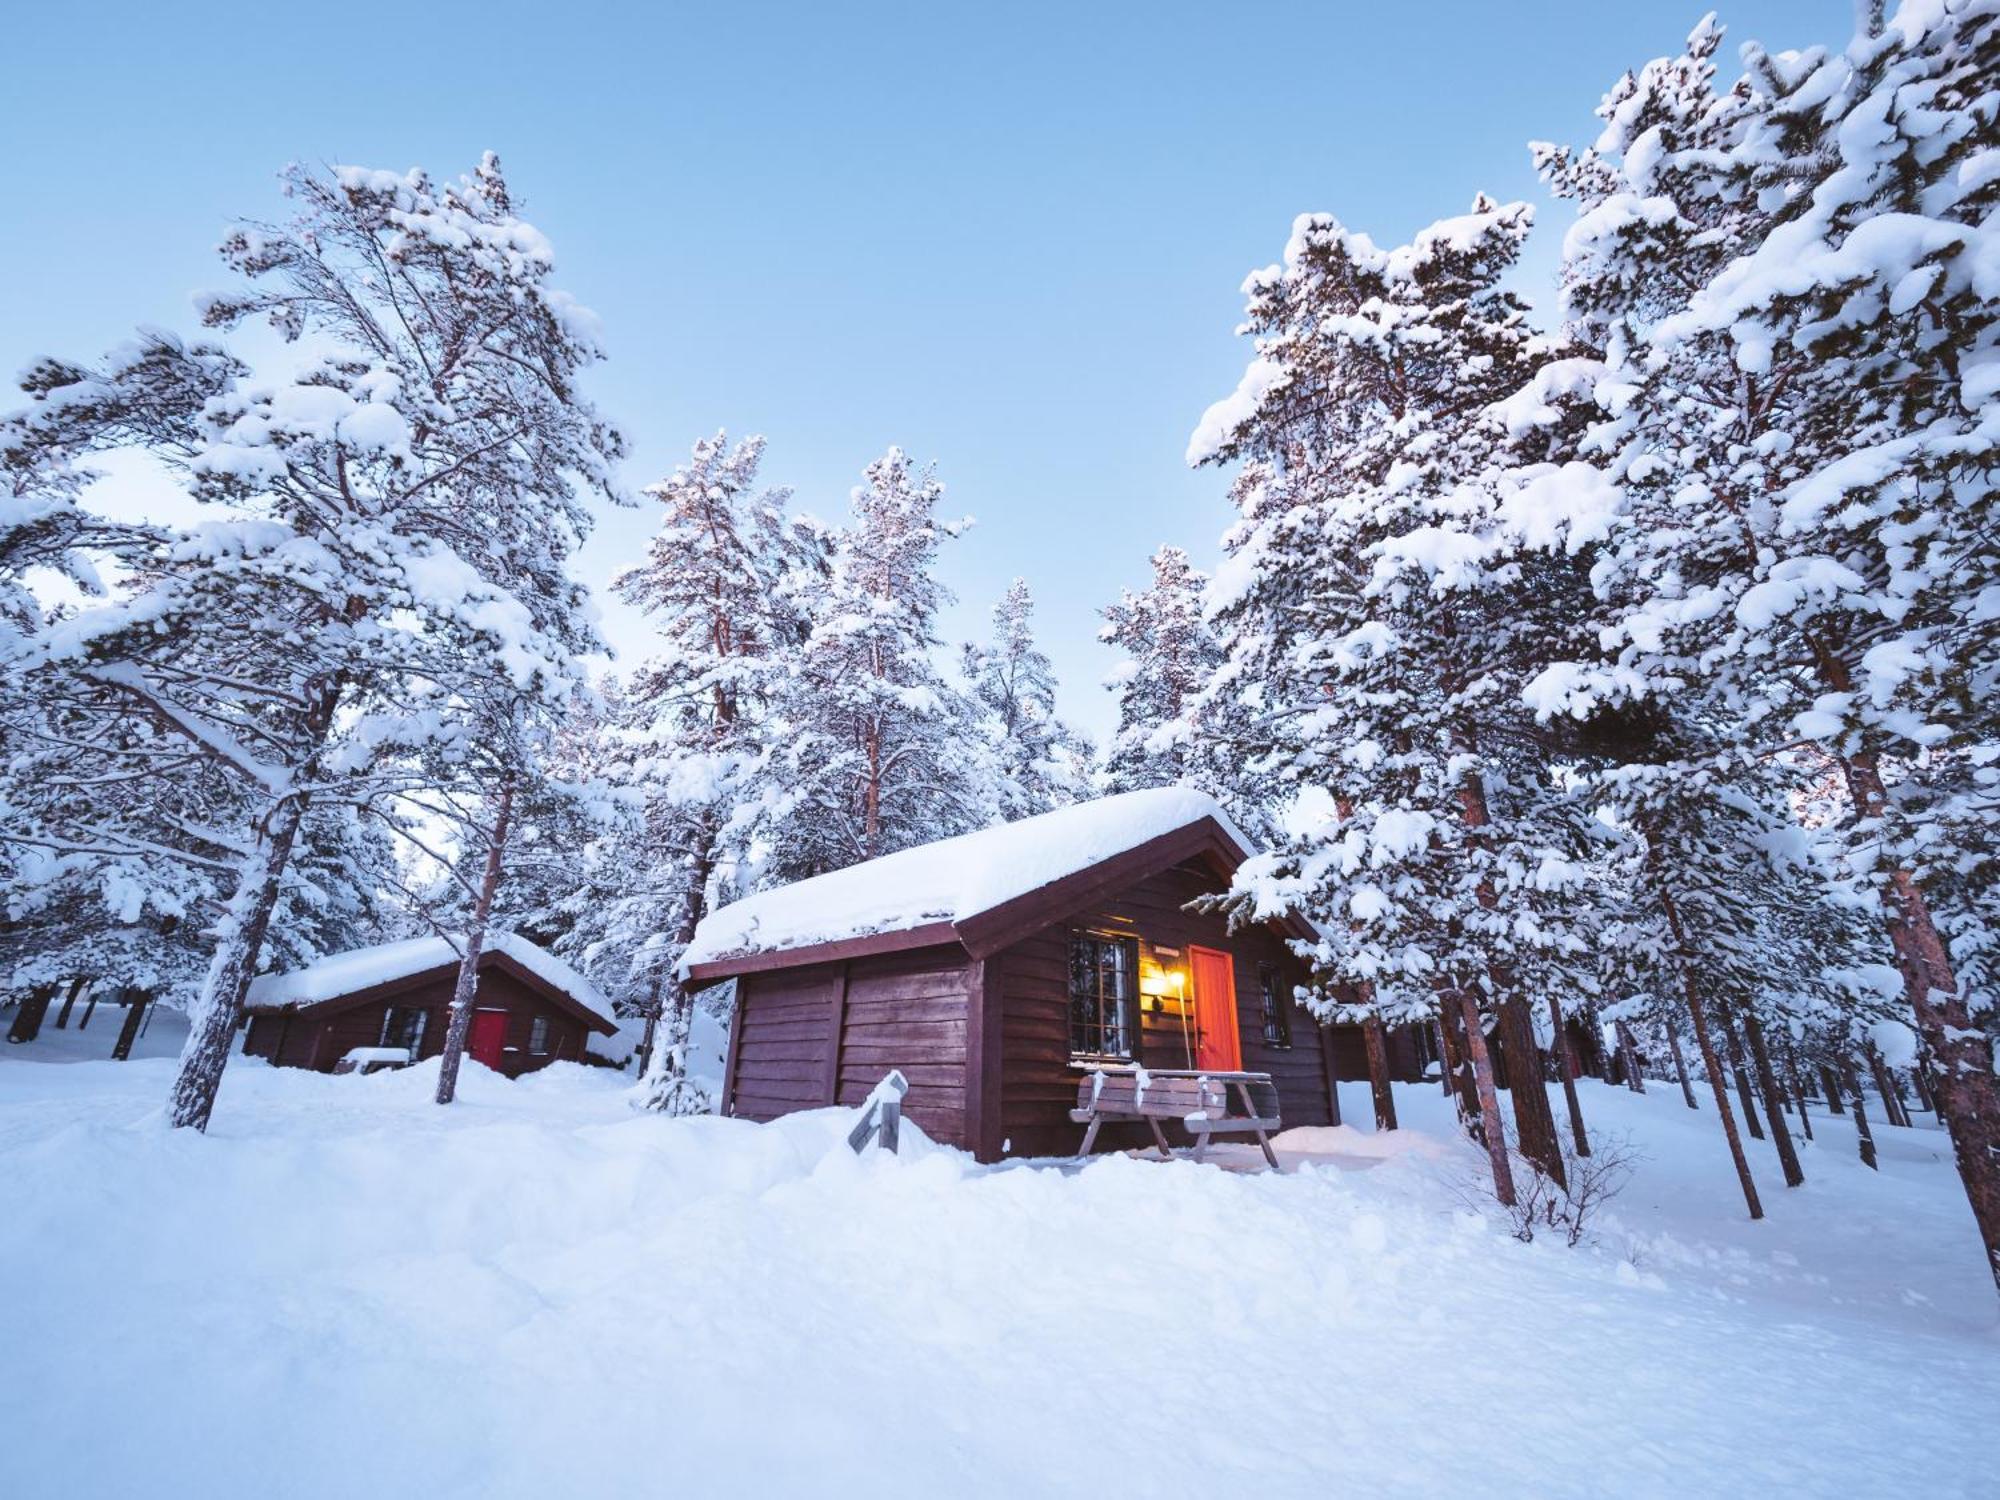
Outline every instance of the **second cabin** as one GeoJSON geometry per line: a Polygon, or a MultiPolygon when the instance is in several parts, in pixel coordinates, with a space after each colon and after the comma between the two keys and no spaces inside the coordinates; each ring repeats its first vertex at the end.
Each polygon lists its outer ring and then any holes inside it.
{"type": "MultiPolygon", "coordinates": [[[[891,1068],[910,1081],[904,1111],[929,1134],[986,1160],[1074,1153],[1082,1132],[1068,1117],[1087,1069],[1107,1064],[1270,1073],[1286,1126],[1338,1124],[1337,1078],[1366,1075],[1357,1028],[1321,1025],[1293,996],[1309,976],[1287,940],[1315,936],[1306,923],[1272,921],[1229,931],[1222,915],[1190,910],[1190,903],[1224,891],[1250,847],[1212,798],[1187,788],[1126,793],[894,854],[733,903],[704,919],[682,963],[692,987],[738,982],[721,1112],[758,1121],[832,1104],[857,1105],[891,1068]]],[[[1142,1145],[1144,1131],[1104,1131],[1102,1145],[1142,1145]]],[[[1397,1071],[1413,1077],[1418,1062],[1399,1038],[1397,1071]]]]}

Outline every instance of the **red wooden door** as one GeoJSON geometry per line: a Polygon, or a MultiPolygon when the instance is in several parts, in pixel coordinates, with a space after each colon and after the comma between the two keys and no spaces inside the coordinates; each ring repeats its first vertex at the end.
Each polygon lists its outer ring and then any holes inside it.
{"type": "Polygon", "coordinates": [[[1192,946],[1189,951],[1198,1042],[1195,1064],[1198,1068],[1219,1071],[1237,1071],[1241,1066],[1232,959],[1226,952],[1192,946]]]}
{"type": "Polygon", "coordinates": [[[470,1051],[475,1060],[496,1071],[501,1069],[507,1016],[505,1011],[477,1010],[472,1019],[469,1042],[470,1051]]]}

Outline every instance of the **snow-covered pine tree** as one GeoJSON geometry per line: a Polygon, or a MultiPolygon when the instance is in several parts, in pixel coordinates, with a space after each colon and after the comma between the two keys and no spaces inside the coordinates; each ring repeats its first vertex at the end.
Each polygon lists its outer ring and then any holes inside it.
{"type": "Polygon", "coordinates": [[[1087,795],[1088,750],[1082,738],[1056,716],[1056,676],[1052,662],[1037,646],[1032,628],[1033,597],[1025,579],[1016,578],[992,610],[992,637],[989,644],[967,643],[962,649],[962,671],[974,702],[982,709],[997,765],[1000,815],[1009,821],[1074,803],[1087,795]]]}
{"type": "Polygon", "coordinates": [[[2000,179],[1980,168],[2000,144],[1990,93],[2000,15],[1975,3],[1907,11],[1889,26],[1877,5],[1845,52],[1745,53],[1747,76],[1726,96],[1711,88],[1717,30],[1705,22],[1683,55],[1624,79],[1605,102],[1606,132],[1588,154],[1541,150],[1546,171],[1583,209],[1566,240],[1565,296],[1604,358],[1588,389],[1604,417],[1590,440],[1623,493],[1617,525],[1596,569],[1608,658],[1568,661],[1536,686],[1541,707],[1589,714],[1605,701],[1651,696],[1731,726],[1722,736],[1767,749],[1810,743],[1841,770],[1853,804],[1844,857],[1873,879],[1919,1034],[1939,1065],[1938,1101],[1997,1280],[2000,1276],[2000,1089],[1951,951],[1950,893],[1979,883],[1993,861],[2000,788],[1993,707],[2000,615],[1980,604],[2000,585],[1994,473],[2000,286],[1981,270],[2000,179]]]}
{"type": "Polygon", "coordinates": [[[150,330],[113,354],[102,377],[59,360],[43,359],[22,374],[19,385],[32,404],[0,418],[0,670],[6,670],[24,641],[45,620],[44,602],[27,583],[31,570],[63,577],[85,595],[102,594],[101,563],[127,560],[163,535],[158,528],[103,517],[79,502],[96,473],[87,466],[87,455],[123,443],[187,444],[192,438],[198,397],[218,391],[236,366],[213,345],[186,349],[170,336],[150,330]]]}
{"type": "Polygon", "coordinates": [[[1188,714],[1221,665],[1221,652],[1204,616],[1205,575],[1193,568],[1185,550],[1165,544],[1151,557],[1152,582],[1141,591],[1124,590],[1118,602],[1105,607],[1099,639],[1121,652],[1122,660],[1106,683],[1117,699],[1118,721],[1103,760],[1101,777],[1106,792],[1118,792],[1182,783],[1193,775],[1188,714]]]}
{"type": "MultiPolygon", "coordinates": [[[[262,383],[200,351],[168,347],[147,374],[171,425],[136,440],[222,516],[152,552],[143,590],[43,630],[29,659],[33,671],[88,687],[106,709],[152,717],[242,782],[255,806],[173,1094],[174,1123],[204,1127],[305,817],[316,801],[366,801],[370,772],[395,767],[450,726],[456,671],[468,661],[505,673],[523,694],[565,694],[579,647],[579,593],[562,568],[590,518],[573,485],[616,494],[609,472],[623,442],[576,394],[577,373],[600,356],[587,316],[551,285],[548,242],[517,215],[493,157],[456,183],[350,168],[285,173],[298,214],[285,225],[245,225],[225,240],[224,258],[247,279],[239,291],[207,299],[204,321],[224,329],[260,315],[311,351],[262,383]]],[[[121,361],[63,384],[116,396],[136,383],[121,361]]]]}
{"type": "Polygon", "coordinates": [[[689,461],[647,491],[664,510],[645,562],[620,575],[613,587],[647,613],[663,642],[634,675],[606,738],[614,775],[632,799],[632,815],[612,840],[626,886],[590,924],[593,963],[619,962],[622,983],[639,991],[664,1032],[650,1053],[641,1102],[675,1115],[705,1111],[710,1103],[687,1074],[687,1052],[692,1006],[677,969],[701,917],[740,880],[749,842],[766,827],[759,773],[772,757],[772,710],[808,629],[797,610],[791,580],[815,560],[815,544],[784,515],[790,492],[757,483],[764,439],[754,436],[732,446],[722,432],[696,443],[689,461]]]}
{"type": "Polygon", "coordinates": [[[809,610],[809,632],[794,654],[778,716],[783,723],[765,784],[772,789],[766,832],[769,879],[797,879],[989,824],[998,818],[997,798],[977,730],[977,709],[942,676],[935,660],[938,615],[949,595],[933,573],[940,544],[963,531],[964,523],[941,520],[935,512],[945,490],[932,471],[915,467],[901,449],[893,448],[867,467],[864,482],[852,493],[852,520],[831,536],[831,556],[817,586],[799,594],[809,610]]]}
{"type": "MultiPolygon", "coordinates": [[[[241,783],[162,726],[130,715],[107,721],[94,703],[79,711],[66,704],[61,684],[42,677],[36,694],[22,696],[4,732],[10,754],[0,772],[0,967],[16,986],[34,988],[81,983],[100,992],[136,991],[180,1011],[192,1007],[209,956],[211,928],[224,914],[253,806],[241,783]]],[[[302,824],[294,860],[281,887],[265,948],[277,965],[290,968],[379,937],[393,852],[384,833],[361,822],[350,807],[329,803],[313,808],[302,824]]]]}
{"type": "Polygon", "coordinates": [[[1279,795],[1316,792],[1309,816],[1284,819],[1277,846],[1242,869],[1227,904],[1235,921],[1302,911],[1330,933],[1312,954],[1339,1014],[1411,1023],[1443,1010],[1461,1021],[1498,1194],[1511,1202],[1512,1180],[1485,1037],[1487,1016],[1503,1017],[1516,1061],[1516,1111],[1529,1151],[1552,1175],[1562,1171],[1533,1034],[1517,991],[1586,948],[1573,907],[1583,880],[1580,819],[1559,794],[1510,689],[1509,604],[1482,569],[1486,528],[1505,493],[1491,474],[1507,434],[1489,409],[1527,384],[1543,356],[1518,299],[1498,286],[1528,232],[1530,210],[1479,199],[1469,214],[1431,226],[1406,247],[1386,252],[1322,214],[1299,218],[1282,264],[1249,278],[1247,327],[1258,349],[1236,394],[1208,412],[1189,449],[1193,462],[1251,459],[1235,489],[1242,520],[1229,537],[1218,621],[1228,660],[1201,708],[1221,725],[1245,770],[1279,795]]]}

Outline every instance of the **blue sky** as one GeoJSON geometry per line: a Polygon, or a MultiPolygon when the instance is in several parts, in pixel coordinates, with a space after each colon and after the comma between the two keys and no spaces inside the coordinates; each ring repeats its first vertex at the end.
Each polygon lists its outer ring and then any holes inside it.
{"type": "MultiPolygon", "coordinates": [[[[1094,611],[1146,575],[1145,558],[1162,540],[1184,544],[1207,567],[1228,517],[1224,476],[1183,467],[1185,440],[1205,406],[1232,389],[1248,351],[1234,335],[1244,274],[1277,258],[1295,213],[1328,210],[1387,244],[1466,206],[1475,190],[1539,200],[1524,143],[1533,138],[1588,142],[1595,103],[1621,70],[1673,49],[1700,15],[1697,3],[858,5],[106,5],[30,0],[9,19],[0,158],[0,370],[45,352],[90,357],[141,322],[190,329],[189,293],[224,281],[211,249],[230,217],[280,215],[273,173],[292,158],[458,173],[495,148],[528,214],[555,242],[562,284],[602,316],[612,357],[592,388],[635,438],[634,487],[667,470],[703,432],[766,433],[766,476],[797,488],[799,508],[836,516],[864,464],[892,442],[939,465],[952,512],[978,518],[942,570],[962,601],[945,623],[954,639],[976,632],[1010,577],[1027,576],[1072,720],[1101,733],[1111,718],[1094,611]]],[[[1754,0],[1722,12],[1733,39],[1787,46],[1845,42],[1853,13],[1845,0],[1754,0]]],[[[644,510],[610,515],[579,562],[594,587],[639,553],[652,524],[644,510]]],[[[1546,205],[1522,282],[1544,296],[1566,211],[1546,205]]],[[[645,626],[606,600],[607,629],[628,655],[645,650],[645,626]]]]}

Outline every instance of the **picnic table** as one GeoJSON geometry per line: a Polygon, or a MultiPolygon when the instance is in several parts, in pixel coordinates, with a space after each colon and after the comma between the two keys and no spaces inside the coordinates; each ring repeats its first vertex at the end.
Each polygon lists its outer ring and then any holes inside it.
{"type": "Polygon", "coordinates": [[[1080,1082],[1077,1107],[1069,1113],[1073,1122],[1087,1126],[1078,1155],[1087,1157],[1104,1122],[1146,1122],[1164,1156],[1176,1154],[1165,1137],[1161,1121],[1178,1119],[1194,1138],[1191,1159],[1202,1162],[1212,1136],[1237,1133],[1254,1135],[1270,1167],[1279,1166],[1268,1136],[1281,1128],[1277,1090],[1269,1073],[1195,1070],[1154,1070],[1135,1065],[1095,1067],[1080,1082]]]}

